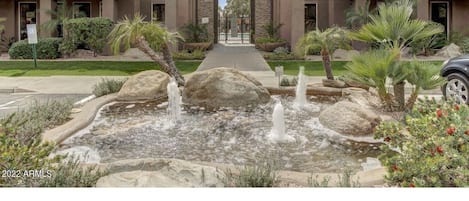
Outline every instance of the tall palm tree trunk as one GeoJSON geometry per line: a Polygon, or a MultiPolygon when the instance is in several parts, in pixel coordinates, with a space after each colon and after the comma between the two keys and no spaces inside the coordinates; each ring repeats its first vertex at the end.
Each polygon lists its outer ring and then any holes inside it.
{"type": "Polygon", "coordinates": [[[175,66],[171,67],[166,61],[165,58],[161,58],[150,46],[143,36],[137,39],[136,44],[137,48],[143,52],[147,55],[156,63],[160,65],[162,71],[163,71],[174,77],[178,83],[179,86],[184,86],[185,82],[184,79],[175,66]]]}
{"type": "Polygon", "coordinates": [[[399,110],[403,110],[405,106],[405,81],[397,83],[393,86],[393,90],[395,98],[398,104],[399,110]]]}
{"type": "MultiPolygon", "coordinates": [[[[402,81],[393,85],[393,91],[395,99],[398,105],[398,110],[402,111],[403,110],[405,109],[405,81],[402,81]]],[[[397,56],[397,62],[401,62],[401,51],[399,48],[399,53],[397,56]]]]}
{"type": "Polygon", "coordinates": [[[323,63],[324,69],[325,70],[327,79],[332,80],[334,80],[333,73],[332,74],[331,64],[330,55],[328,51],[326,50],[321,50],[321,54],[323,63]]]}
{"type": "Polygon", "coordinates": [[[418,98],[419,90],[417,87],[416,90],[415,88],[411,95],[407,101],[406,106],[405,104],[405,109],[410,111],[413,107],[418,98]]]}
{"type": "Polygon", "coordinates": [[[182,86],[184,86],[185,81],[183,76],[181,75],[174,62],[172,54],[168,44],[166,43],[165,43],[162,48],[163,57],[166,62],[169,66],[173,74],[172,74],[176,79],[177,80],[179,85],[182,86]]]}

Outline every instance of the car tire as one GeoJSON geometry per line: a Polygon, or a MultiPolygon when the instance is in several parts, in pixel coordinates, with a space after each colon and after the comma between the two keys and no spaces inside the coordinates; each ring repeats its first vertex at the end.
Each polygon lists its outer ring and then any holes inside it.
{"type": "Polygon", "coordinates": [[[453,73],[447,76],[447,78],[448,82],[444,85],[442,90],[444,97],[448,100],[451,98],[458,103],[463,104],[461,103],[469,104],[469,81],[467,77],[462,74],[458,73],[453,73]]]}

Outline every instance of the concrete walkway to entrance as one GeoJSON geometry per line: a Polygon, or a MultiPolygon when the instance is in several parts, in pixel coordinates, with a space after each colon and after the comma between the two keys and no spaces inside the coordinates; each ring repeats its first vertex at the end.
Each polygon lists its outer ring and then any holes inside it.
{"type": "Polygon", "coordinates": [[[253,45],[242,45],[216,44],[213,50],[211,50],[203,61],[198,68],[197,71],[201,71],[213,68],[222,67],[229,67],[237,69],[241,71],[272,71],[267,63],[261,54],[255,49],[253,45]]]}

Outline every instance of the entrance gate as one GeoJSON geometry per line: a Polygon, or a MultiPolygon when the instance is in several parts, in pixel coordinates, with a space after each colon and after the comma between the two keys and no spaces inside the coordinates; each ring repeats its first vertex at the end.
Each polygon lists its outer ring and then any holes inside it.
{"type": "MultiPolygon", "coordinates": [[[[249,0],[245,1],[247,5],[243,5],[244,7],[240,9],[226,8],[221,8],[215,13],[216,17],[215,25],[216,31],[215,35],[215,39],[218,43],[231,44],[249,44],[254,43],[254,38],[253,34],[255,30],[255,20],[254,16],[255,6],[255,0],[249,0]]],[[[218,8],[218,0],[215,0],[216,5],[215,8],[218,8]]],[[[239,0],[240,2],[244,2],[243,0],[239,0]]]]}

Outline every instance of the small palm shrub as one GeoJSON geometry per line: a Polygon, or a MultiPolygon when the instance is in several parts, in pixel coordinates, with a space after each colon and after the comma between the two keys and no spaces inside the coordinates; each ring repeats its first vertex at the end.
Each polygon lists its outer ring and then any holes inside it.
{"type": "Polygon", "coordinates": [[[413,109],[406,117],[405,124],[394,122],[383,123],[377,127],[375,138],[384,140],[386,144],[382,145],[383,154],[379,158],[387,170],[387,174],[385,178],[388,184],[392,186],[409,187],[446,187],[469,186],[469,161],[468,157],[469,151],[469,108],[465,105],[459,105],[448,102],[437,101],[433,99],[424,99],[419,101],[413,109]]]}
{"type": "Polygon", "coordinates": [[[443,85],[445,81],[439,74],[441,67],[429,62],[418,61],[404,62],[396,60],[399,55],[399,51],[395,49],[390,51],[384,50],[375,50],[363,53],[352,58],[352,60],[344,67],[350,71],[343,78],[347,80],[351,80],[370,87],[376,88],[379,96],[386,110],[390,111],[401,110],[411,110],[421,90],[427,90],[436,88],[443,85]],[[396,94],[391,92],[386,83],[391,83],[395,89],[397,83],[403,83],[407,82],[413,86],[413,90],[410,97],[402,109],[398,102],[396,94]]]}
{"type": "Polygon", "coordinates": [[[302,37],[298,42],[295,49],[296,54],[304,56],[309,52],[315,50],[319,50],[322,58],[323,66],[327,79],[333,80],[334,78],[332,70],[332,55],[334,51],[340,48],[348,48],[350,40],[349,36],[349,32],[345,29],[337,27],[333,27],[327,29],[323,31],[319,30],[314,30],[309,32],[302,37]]]}
{"type": "Polygon", "coordinates": [[[108,94],[115,93],[119,92],[126,80],[120,80],[110,79],[104,78],[98,83],[94,85],[93,93],[96,97],[100,97],[108,94]]]}

